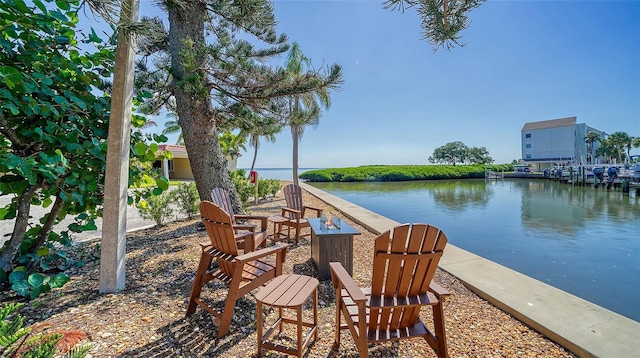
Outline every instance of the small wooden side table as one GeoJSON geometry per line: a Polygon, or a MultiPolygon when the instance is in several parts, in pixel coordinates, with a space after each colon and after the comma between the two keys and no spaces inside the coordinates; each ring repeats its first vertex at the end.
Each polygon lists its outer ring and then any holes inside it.
{"type": "Polygon", "coordinates": [[[288,241],[290,229],[291,228],[287,227],[287,234],[282,233],[282,227],[283,223],[290,221],[286,217],[279,215],[271,216],[267,219],[273,223],[273,233],[271,236],[273,246],[278,241],[282,240],[286,238],[288,241]]]}
{"type": "Polygon", "coordinates": [[[292,274],[290,275],[280,275],[275,278],[255,296],[257,303],[257,327],[258,357],[262,357],[262,349],[273,350],[301,357],[311,338],[318,339],[317,321],[318,317],[318,279],[307,276],[292,274]],[[296,324],[297,328],[297,339],[295,348],[268,341],[277,326],[280,334],[284,323],[296,324]],[[277,320],[263,333],[263,325],[262,308],[263,304],[278,308],[279,312],[277,320]],[[313,294],[313,322],[302,322],[302,304],[313,294]],[[296,310],[296,318],[283,317],[284,308],[296,310]],[[303,327],[310,328],[303,339],[303,327]]]}

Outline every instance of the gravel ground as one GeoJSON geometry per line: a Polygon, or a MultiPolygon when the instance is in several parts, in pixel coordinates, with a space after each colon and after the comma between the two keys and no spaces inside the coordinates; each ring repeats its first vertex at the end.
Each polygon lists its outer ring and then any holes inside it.
{"type": "MultiPolygon", "coordinates": [[[[127,258],[126,289],[116,294],[99,295],[99,241],[95,240],[76,245],[73,255],[86,261],[86,265],[75,270],[69,283],[60,289],[27,303],[21,311],[35,332],[70,332],[70,336],[83,338],[82,343],[93,345],[89,357],[256,357],[255,291],[238,301],[229,334],[220,339],[216,339],[217,329],[212,322],[212,316],[198,306],[195,314],[185,318],[186,306],[200,254],[200,242],[209,241],[198,220],[194,219],[171,223],[163,227],[130,233],[127,238],[127,258]]],[[[478,297],[452,276],[439,269],[435,280],[453,293],[445,302],[446,328],[450,357],[574,357],[570,353],[504,312],[478,297]]],[[[334,347],[335,297],[330,280],[319,283],[319,338],[306,350],[305,357],[357,357],[357,351],[349,334],[343,332],[340,347],[334,347]]],[[[363,233],[354,237],[354,279],[363,288],[370,284],[372,245],[375,235],[346,218],[341,218],[363,233]]],[[[419,338],[371,345],[368,353],[374,357],[436,357],[427,343],[419,338]]],[[[283,272],[318,276],[310,258],[310,242],[307,236],[297,244],[290,244],[283,272]]],[[[280,193],[249,208],[251,214],[277,215],[285,201],[280,193]]],[[[224,303],[227,288],[213,281],[202,291],[220,309],[224,303]]],[[[303,199],[306,204],[337,212],[305,191],[303,199]]],[[[423,309],[423,321],[430,322],[430,309],[423,309]]],[[[280,338],[285,341],[296,336],[286,330],[280,338]]],[[[264,309],[268,320],[276,316],[274,310],[264,309]]],[[[277,357],[281,354],[268,351],[262,356],[277,357]]],[[[3,301],[15,299],[5,292],[2,297],[3,301]]]]}

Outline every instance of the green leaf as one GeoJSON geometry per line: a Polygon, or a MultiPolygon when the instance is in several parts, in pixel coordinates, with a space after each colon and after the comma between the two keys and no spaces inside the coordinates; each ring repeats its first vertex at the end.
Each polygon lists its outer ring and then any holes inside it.
{"type": "Polygon", "coordinates": [[[145,155],[147,151],[147,146],[145,143],[141,142],[138,143],[137,142],[134,148],[134,152],[136,156],[141,157],[145,155]]]}
{"type": "Polygon", "coordinates": [[[47,247],[42,247],[36,250],[36,254],[41,257],[45,257],[45,256],[49,255],[50,249],[47,247]]]}
{"type": "Polygon", "coordinates": [[[57,0],[56,3],[56,4],[58,7],[59,8],[66,11],[70,9],[70,5],[69,5],[68,1],[64,0],[57,0]]]}
{"type": "Polygon", "coordinates": [[[21,296],[28,297],[31,287],[27,281],[25,280],[15,281],[11,286],[11,288],[15,291],[21,296]]]}
{"type": "Polygon", "coordinates": [[[168,190],[169,188],[170,183],[168,179],[164,177],[160,177],[156,179],[156,185],[164,191],[168,190]]]}
{"type": "Polygon", "coordinates": [[[19,70],[13,67],[9,66],[0,66],[0,79],[1,77],[9,89],[13,89],[17,83],[23,82],[23,77],[19,70]]]}
{"type": "Polygon", "coordinates": [[[33,299],[37,298],[40,294],[50,291],[51,287],[47,284],[48,285],[42,285],[34,287],[33,290],[30,295],[30,298],[33,299]]]}
{"type": "Polygon", "coordinates": [[[68,282],[69,282],[70,278],[69,276],[63,273],[59,273],[53,277],[50,283],[51,287],[56,288],[62,287],[62,286],[68,282]]]}
{"type": "Polygon", "coordinates": [[[24,267],[21,266],[16,268],[9,274],[9,282],[12,284],[19,281],[26,280],[27,278],[27,274],[25,270],[24,272],[24,267]],[[23,268],[20,271],[19,268],[23,268]]]}
{"type": "Polygon", "coordinates": [[[48,277],[48,276],[38,273],[33,273],[35,274],[31,274],[28,278],[28,281],[30,285],[35,287],[43,285],[43,284],[48,277]]]}

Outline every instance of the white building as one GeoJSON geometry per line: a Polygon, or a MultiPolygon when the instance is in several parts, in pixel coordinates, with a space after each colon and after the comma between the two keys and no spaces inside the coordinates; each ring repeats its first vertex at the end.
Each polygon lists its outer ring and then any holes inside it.
{"type": "Polygon", "coordinates": [[[534,170],[539,171],[549,167],[553,167],[554,163],[566,163],[570,162],[586,164],[597,162],[592,156],[600,146],[598,142],[593,143],[593,147],[584,141],[587,133],[593,131],[598,132],[601,138],[605,138],[606,134],[583,123],[576,123],[577,117],[568,117],[557,119],[526,123],[521,130],[522,161],[534,165],[534,170]]]}

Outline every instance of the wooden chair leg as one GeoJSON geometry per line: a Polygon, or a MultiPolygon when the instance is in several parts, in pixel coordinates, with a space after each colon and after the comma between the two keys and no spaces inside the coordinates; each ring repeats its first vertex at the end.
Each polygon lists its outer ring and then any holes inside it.
{"type": "Polygon", "coordinates": [[[439,358],[448,358],[448,352],[446,340],[445,326],[444,317],[443,302],[441,299],[438,304],[432,306],[433,310],[433,315],[434,327],[436,339],[438,350],[436,352],[439,358]]]}
{"type": "Polygon", "coordinates": [[[366,309],[363,304],[358,306],[358,312],[359,319],[358,326],[358,336],[353,338],[356,340],[356,344],[359,352],[359,357],[364,358],[368,357],[368,343],[367,338],[368,340],[366,317],[366,309]]]}
{"type": "Polygon", "coordinates": [[[256,304],[257,304],[256,314],[257,318],[257,331],[258,355],[257,353],[258,358],[262,357],[262,339],[263,339],[262,335],[263,327],[262,328],[263,323],[262,314],[263,314],[262,309],[262,302],[258,300],[257,300],[256,304]]]}
{"type": "MultiPolygon", "coordinates": [[[[230,295],[227,298],[220,320],[218,329],[218,333],[217,338],[220,338],[224,336],[229,332],[232,319],[235,307],[235,303],[237,299],[237,297],[230,295]]],[[[229,288],[229,292],[231,293],[231,288],[229,288]]]]}
{"type": "Polygon", "coordinates": [[[186,317],[187,316],[194,313],[196,308],[197,304],[195,300],[199,297],[202,289],[203,281],[203,277],[206,273],[212,262],[212,257],[208,253],[203,250],[199,264],[196,274],[186,313],[186,317]]]}
{"type": "MultiPolygon", "coordinates": [[[[341,318],[342,300],[340,296],[339,295],[336,299],[336,316],[335,337],[335,342],[337,347],[341,346],[340,345],[341,325],[341,318]]],[[[341,286],[339,286],[336,290],[336,291],[341,290],[341,286]]]]}

